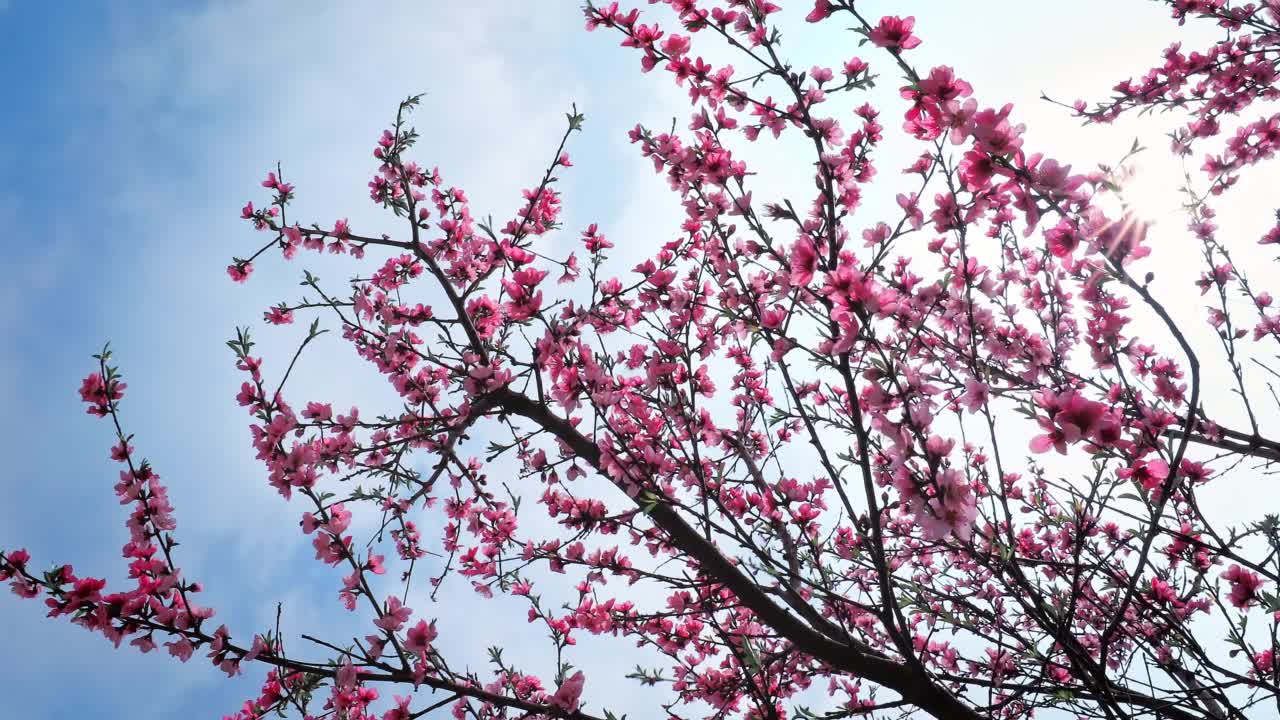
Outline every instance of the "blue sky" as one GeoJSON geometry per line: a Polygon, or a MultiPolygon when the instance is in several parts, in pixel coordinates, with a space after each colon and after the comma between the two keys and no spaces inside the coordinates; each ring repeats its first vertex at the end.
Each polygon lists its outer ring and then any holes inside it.
{"type": "MultiPolygon", "coordinates": [[[[7,277],[0,294],[0,446],[8,462],[0,496],[0,547],[28,546],[40,567],[57,562],[120,581],[124,515],[113,500],[108,428],[84,415],[74,391],[104,341],[111,340],[131,388],[124,413],[138,446],[168,482],[179,520],[180,566],[209,587],[205,599],[241,637],[265,626],[278,600],[286,603],[287,629],[330,628],[337,637],[352,623],[335,602],[337,578],[313,562],[290,509],[267,486],[249,448],[246,417],[233,399],[240,382],[223,343],[239,324],[261,325],[261,310],[294,292],[303,266],[264,261],[246,287],[231,286],[222,269],[257,240],[237,218],[244,200],[262,198],[257,182],[278,160],[299,188],[299,210],[321,223],[349,215],[356,230],[394,228],[364,197],[372,144],[402,97],[429,92],[417,124],[426,137],[419,157],[471,194],[480,213],[509,214],[552,152],[571,101],[589,118],[570,150],[577,166],[565,177],[567,228],[598,221],[628,259],[673,236],[680,208],[626,141],[625,132],[638,121],[663,128],[688,105],[664,77],[639,75],[637,58],[608,36],[583,33],[576,3],[311,3],[292,5],[261,0],[203,3],[44,3],[0,0],[0,81],[7,107],[0,119],[0,235],[7,277]]],[[[1031,1],[953,2],[916,2],[921,65],[947,60],[970,80],[984,103],[1016,102],[1033,145],[1079,167],[1123,155],[1137,128],[1086,129],[1035,98],[1042,89],[1066,100],[1103,94],[1112,82],[1154,61],[1174,26],[1152,2],[1084,0],[1053,16],[1031,1]],[[992,57],[983,38],[1008,36],[1011,53],[992,57]]],[[[198,658],[185,666],[111,646],[4,593],[0,595],[0,691],[24,688],[26,718],[43,720],[92,711],[96,718],[220,716],[255,691],[258,671],[230,683],[198,658]],[[139,674],[157,678],[158,693],[140,698],[125,688],[139,674]]],[[[296,386],[300,395],[329,396],[338,407],[388,395],[340,342],[327,340],[296,386]]],[[[852,37],[832,31],[813,35],[796,65],[835,64],[858,52],[852,37]]],[[[803,170],[779,150],[761,149],[760,161],[781,169],[766,189],[807,188],[803,170]]],[[[452,620],[461,653],[491,628],[473,627],[447,601],[472,602],[463,592],[429,611],[452,620]]],[[[264,356],[280,359],[297,336],[260,332],[264,356]]],[[[331,260],[309,260],[306,268],[337,281],[349,270],[331,260]]],[[[1265,187],[1247,176],[1234,202],[1248,204],[1265,187]]],[[[882,170],[890,175],[912,151],[889,148],[882,170]]],[[[579,660],[607,663],[606,654],[586,642],[579,660]]],[[[898,142],[894,105],[885,107],[891,145],[898,142]]],[[[1257,212],[1242,214],[1241,233],[1266,220],[1257,212]]],[[[1150,175],[1168,178],[1176,169],[1154,165],[1150,175]]],[[[898,82],[887,77],[879,97],[891,96],[898,82]]],[[[868,2],[874,14],[897,4],[868,2]]]]}

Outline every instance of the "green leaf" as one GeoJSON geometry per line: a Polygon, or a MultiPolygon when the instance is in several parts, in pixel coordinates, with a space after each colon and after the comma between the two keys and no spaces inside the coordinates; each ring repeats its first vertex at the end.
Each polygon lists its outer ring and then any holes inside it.
{"type": "Polygon", "coordinates": [[[652,514],[660,501],[660,497],[651,491],[645,489],[639,497],[641,509],[647,514],[652,514]]]}
{"type": "Polygon", "coordinates": [[[569,131],[578,131],[582,129],[585,119],[585,115],[579,113],[576,107],[576,104],[572,104],[572,112],[566,114],[569,124],[569,131]]]}
{"type": "Polygon", "coordinates": [[[762,670],[760,660],[749,640],[743,639],[743,648],[746,660],[751,671],[755,674],[760,674],[762,670]]]}

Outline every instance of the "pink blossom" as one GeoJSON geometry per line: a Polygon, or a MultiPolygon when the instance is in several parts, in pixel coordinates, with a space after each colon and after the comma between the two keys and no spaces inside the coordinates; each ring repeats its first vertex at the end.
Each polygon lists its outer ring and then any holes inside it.
{"type": "Polygon", "coordinates": [[[976,413],[988,403],[990,395],[990,388],[984,383],[973,378],[970,378],[965,380],[965,389],[960,401],[961,406],[965,408],[969,413],[976,413]]]}
{"type": "Polygon", "coordinates": [[[412,613],[411,608],[404,606],[396,596],[389,596],[386,602],[386,611],[373,624],[389,632],[395,632],[408,620],[412,613]]]}
{"type": "Polygon", "coordinates": [[[792,245],[790,256],[790,276],[792,284],[802,287],[808,285],[813,279],[817,266],[817,256],[813,245],[808,239],[801,239],[792,245]]]}
{"type": "Polygon", "coordinates": [[[585,677],[582,671],[578,671],[572,675],[566,678],[549,700],[550,706],[568,713],[576,712],[580,704],[580,699],[585,681],[585,677]]]}
{"type": "Polygon", "coordinates": [[[431,646],[437,637],[437,633],[434,622],[428,624],[425,620],[421,620],[408,630],[404,644],[406,651],[423,657],[431,650],[431,646]]]}
{"type": "Polygon", "coordinates": [[[1104,447],[1119,440],[1120,422],[1103,403],[1089,400],[1075,391],[1068,391],[1057,395],[1046,389],[1036,396],[1037,402],[1049,415],[1037,418],[1041,428],[1047,432],[1032,439],[1031,448],[1036,453],[1044,452],[1053,446],[1059,453],[1066,454],[1066,446],[1085,440],[1104,447]]]}
{"type": "Polygon", "coordinates": [[[815,0],[814,6],[810,12],[806,15],[806,21],[810,23],[820,22],[830,16],[832,12],[832,8],[830,0],[815,0]]]}
{"type": "Polygon", "coordinates": [[[878,25],[868,33],[868,37],[875,46],[890,49],[909,50],[921,45],[921,39],[911,34],[915,21],[914,17],[885,16],[881,18],[878,25]]]}
{"type": "Polygon", "coordinates": [[[1247,571],[1238,564],[1232,564],[1222,575],[1223,579],[1228,581],[1231,586],[1230,601],[1235,607],[1243,609],[1251,606],[1257,603],[1259,598],[1259,591],[1262,585],[1261,579],[1257,574],[1247,571]]]}
{"type": "Polygon", "coordinates": [[[227,275],[234,281],[240,283],[245,283],[253,270],[253,263],[245,261],[239,261],[231,264],[227,268],[227,275]]]}

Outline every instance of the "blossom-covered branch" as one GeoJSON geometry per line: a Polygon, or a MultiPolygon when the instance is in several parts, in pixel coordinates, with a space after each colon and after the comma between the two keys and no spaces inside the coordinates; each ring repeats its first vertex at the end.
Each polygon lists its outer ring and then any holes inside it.
{"type": "MultiPolygon", "coordinates": [[[[584,19],[689,93],[693,111],[684,129],[633,128],[628,139],[666,181],[684,215],[677,235],[651,248],[616,248],[601,224],[564,228],[559,183],[586,118],[574,107],[544,169],[503,223],[477,221],[466,192],[420,162],[411,96],[376,143],[368,197],[394,219],[387,232],[292,220],[301,194],[276,166],[240,215],[263,239],[226,269],[240,283],[272,252],[292,261],[308,251],[350,256],[361,274],[339,288],[304,272],[305,296],[266,308],[264,319],[284,332],[301,316],[312,320],[294,355],[277,369],[257,354],[248,329],[230,341],[265,480],[292,504],[318,561],[333,568],[336,600],[368,626],[364,638],[305,637],[322,659],[287,656],[277,630],[235,645],[225,626],[211,632],[173,561],[172,513],[155,473],[135,456],[116,414],[124,386],[105,356],[81,391],[91,410],[116,422],[122,502],[135,504],[125,556],[138,589],[113,596],[64,567],[39,577],[24,550],[0,553],[0,579],[92,630],[150,651],[159,637],[182,660],[201,649],[231,675],[253,660],[274,667],[237,719],[291,707],[310,717],[409,719],[447,711],[457,718],[669,716],[781,718],[916,717],[1244,718],[1280,704],[1280,519],[1272,514],[1224,525],[1201,502],[1232,476],[1259,475],[1280,458],[1279,400],[1264,393],[1280,332],[1271,294],[1230,259],[1239,250],[1215,234],[1213,200],[1280,148],[1276,117],[1242,121],[1186,190],[1187,237],[1153,226],[1125,201],[1124,163],[1081,172],[1030,147],[1016,109],[951,66],[917,67],[928,18],[871,16],[854,0],[804,0],[803,19],[850,28],[864,55],[798,63],[778,32],[779,4],[765,0],[662,0],[653,17],[615,3],[586,5],[584,19]],[[290,381],[317,336],[332,329],[388,381],[387,400],[375,411],[296,396],[290,381]],[[491,621],[531,624],[547,636],[537,668],[529,648],[490,648],[485,672],[459,668],[449,643],[462,641],[475,611],[432,602],[446,585],[515,599],[523,612],[491,621]],[[1206,347],[1154,286],[1151,258],[1167,252],[1203,257],[1215,346],[1206,347]],[[610,638],[638,664],[625,678],[603,678],[573,646],[586,633],[610,638]],[[784,188],[779,169],[748,163],[752,143],[783,142],[812,182],[784,188]],[[615,680],[662,688],[655,706],[611,708],[601,688],[615,680]],[[910,164],[881,174],[883,147],[892,142],[912,147],[910,164]],[[899,78],[901,107],[873,105],[872,85],[899,78]],[[888,211],[862,200],[873,181],[890,186],[888,211]],[[330,691],[318,714],[309,698],[321,686],[330,691]],[[390,704],[378,689],[399,686],[390,704]]],[[[1176,43],[1144,79],[1119,84],[1111,101],[1069,107],[1092,122],[1153,109],[1186,115],[1171,149],[1180,155],[1226,131],[1241,110],[1277,99],[1280,4],[1168,0],[1177,21],[1217,23],[1227,39],[1189,55],[1176,43]]]]}

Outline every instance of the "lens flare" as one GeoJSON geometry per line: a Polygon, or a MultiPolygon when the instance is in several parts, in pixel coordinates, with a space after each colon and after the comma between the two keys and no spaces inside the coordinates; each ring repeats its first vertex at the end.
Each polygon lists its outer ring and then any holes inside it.
{"type": "Polygon", "coordinates": [[[1142,220],[1152,222],[1174,215],[1181,210],[1181,200],[1175,179],[1178,175],[1139,164],[1133,164],[1121,169],[1117,181],[1119,201],[1126,213],[1130,213],[1142,220]]]}

